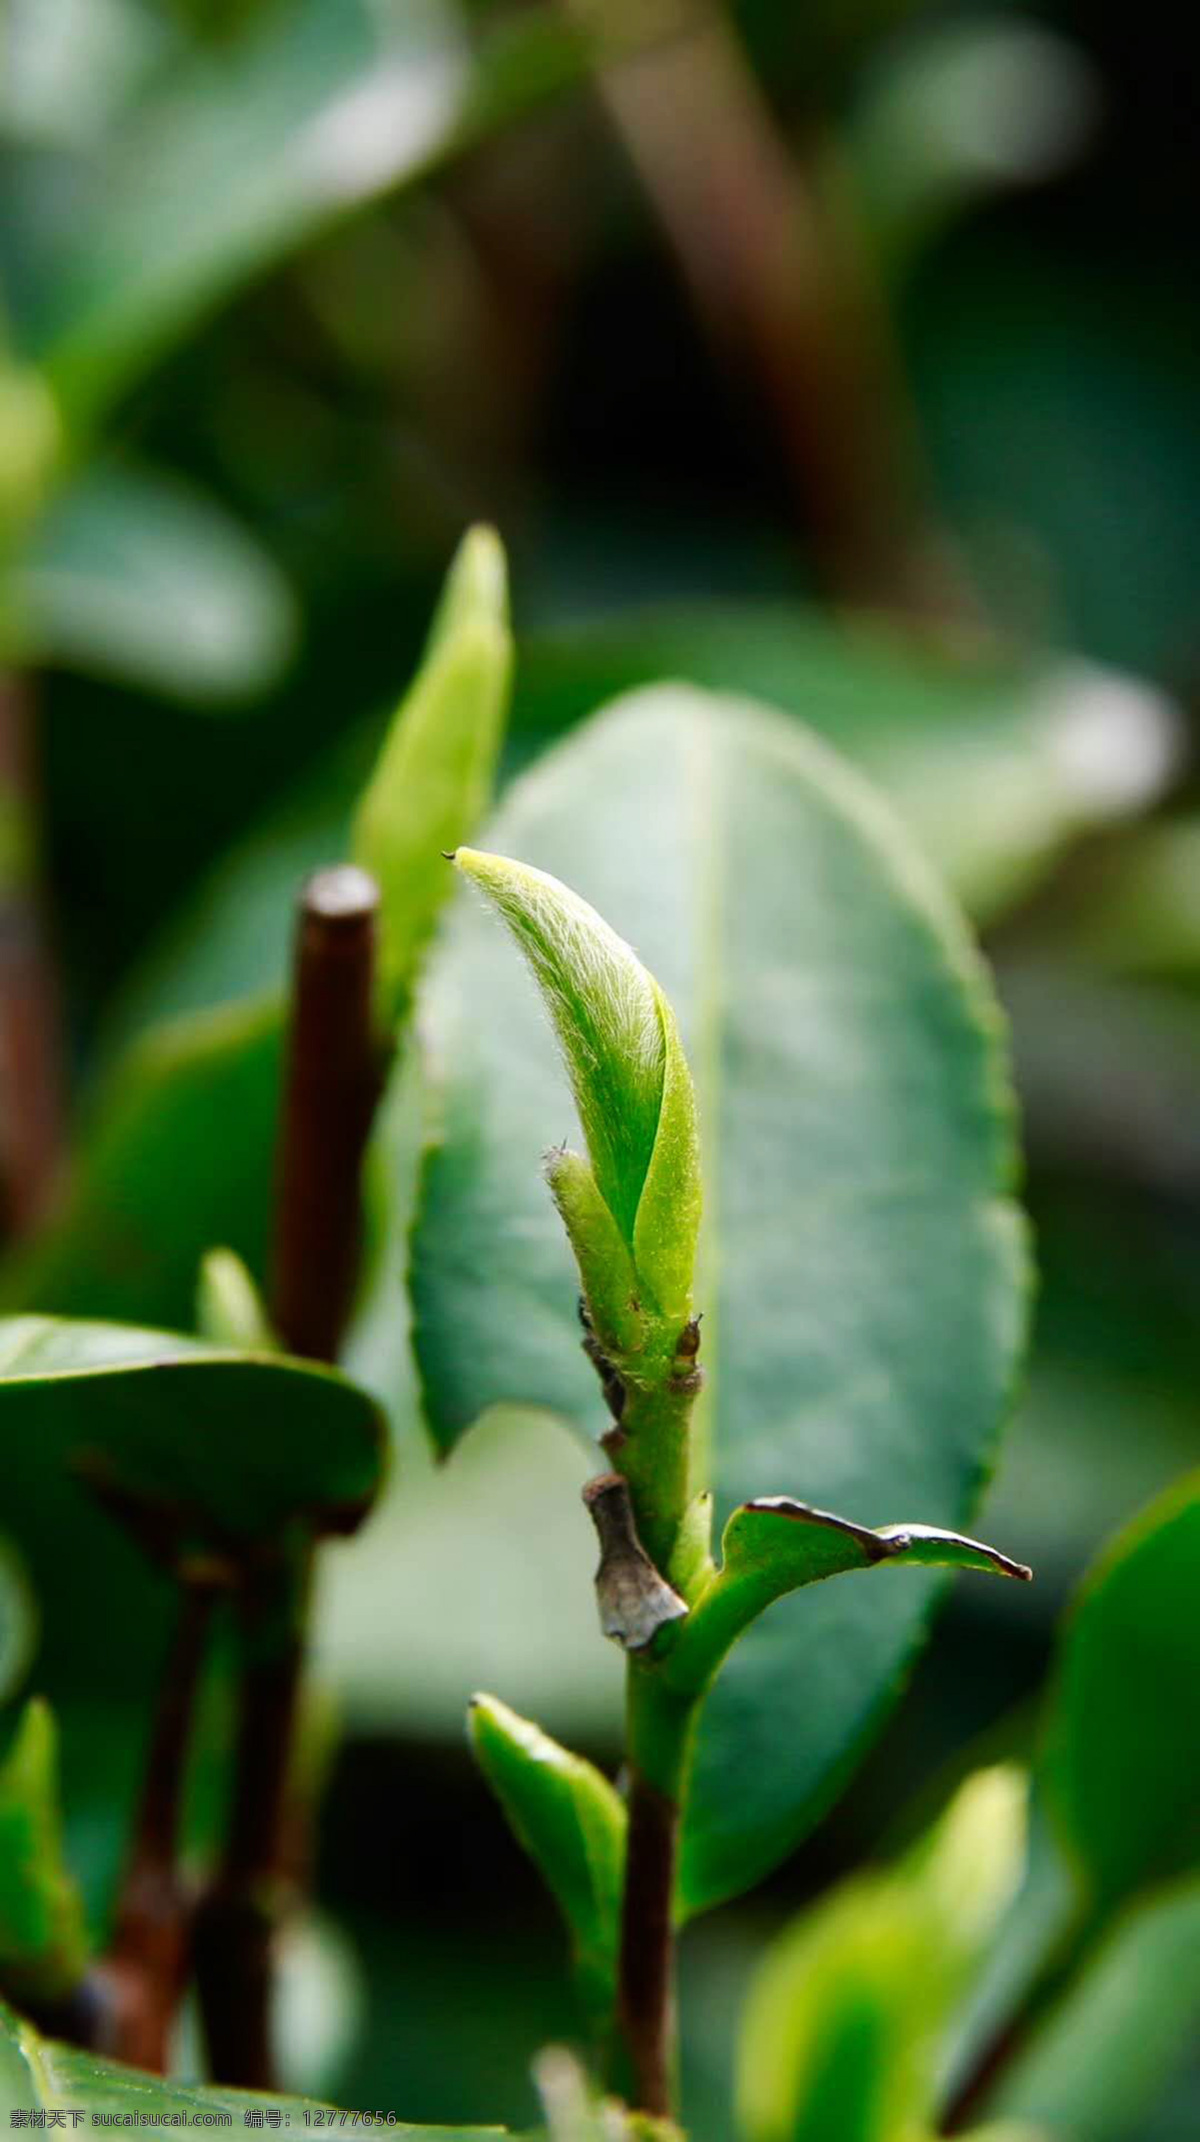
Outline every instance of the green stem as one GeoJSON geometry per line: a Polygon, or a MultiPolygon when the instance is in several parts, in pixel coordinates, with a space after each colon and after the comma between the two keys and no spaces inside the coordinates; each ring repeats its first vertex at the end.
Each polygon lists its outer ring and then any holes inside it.
{"type": "Polygon", "coordinates": [[[691,1475],[690,1422],[702,1379],[695,1365],[697,1326],[690,1322],[682,1331],[673,1357],[662,1364],[660,1374],[640,1382],[622,1362],[618,1370],[622,1396],[617,1424],[603,1440],[614,1467],[628,1481],[640,1541],[658,1570],[669,1579],[679,1535],[694,1491],[691,1475]]]}

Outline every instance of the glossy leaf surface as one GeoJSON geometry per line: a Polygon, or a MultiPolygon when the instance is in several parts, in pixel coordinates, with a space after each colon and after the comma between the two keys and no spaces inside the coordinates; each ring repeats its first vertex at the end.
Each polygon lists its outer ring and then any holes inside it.
{"type": "MultiPolygon", "coordinates": [[[[962,1520],[983,1474],[1011,1378],[1023,1322],[1024,1264],[1020,1222],[1009,1197],[1014,1145],[994,1008],[959,923],[878,801],[811,736],[757,708],[666,687],[622,702],[557,749],[512,790],[489,835],[494,846],[564,875],[634,944],[675,1007],[698,1093],[706,1217],[696,1292],[708,1385],[700,1403],[721,1511],[788,1481],[834,1506],[916,1509],[936,1525],[962,1520]]],[[[534,992],[497,963],[491,919],[462,905],[430,977],[429,1028],[445,1086],[442,1142],[430,1155],[413,1256],[417,1342],[435,1434],[446,1446],[484,1409],[504,1399],[548,1405],[596,1433],[602,1425],[590,1369],[579,1352],[571,1260],[539,1173],[545,1145],[570,1133],[570,1104],[534,992]]],[[[683,1878],[686,1903],[708,1903],[753,1881],[796,1841],[847,1755],[877,1716],[925,1618],[930,1581],[915,1575],[911,1587],[831,1586],[778,1605],[739,1646],[703,1714],[683,1878]]]]}
{"type": "Polygon", "coordinates": [[[11,1506],[16,1516],[45,1471],[86,1472],[111,1490],[182,1515],[185,1539],[198,1535],[221,1541],[275,1540],[291,1520],[303,1519],[321,1530],[352,1530],[377,1492],[383,1463],[383,1423],[371,1399],[334,1371],[280,1357],[222,1352],[173,1334],[92,1322],[28,1316],[0,1320],[0,1426],[11,1506]]]}
{"type": "Polygon", "coordinates": [[[965,1569],[1028,1581],[1031,1571],[984,1544],[957,1533],[920,1525],[865,1527],[781,1497],[761,1499],[736,1511],[724,1530],[720,1571],[675,1637],[666,1673],[675,1686],[703,1688],[734,1641],[770,1604],[794,1590],[837,1574],[898,1564],[965,1569]]]}

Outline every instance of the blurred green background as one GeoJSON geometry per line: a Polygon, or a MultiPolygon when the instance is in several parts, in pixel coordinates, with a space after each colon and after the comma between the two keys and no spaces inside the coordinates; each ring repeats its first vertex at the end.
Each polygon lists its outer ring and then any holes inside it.
{"type": "MultiPolygon", "coordinates": [[[[0,718],[0,1146],[21,1304],[184,1321],[178,1284],[20,1261],[120,1043],[166,1012],[218,1003],[280,976],[297,873],[336,852],[355,783],[414,659],[442,572],[465,523],[493,519],[510,549],[520,654],[508,774],[621,685],[667,673],[760,693],[815,723],[882,781],[982,927],[1013,1024],[1041,1278],[1033,1366],[986,1511],[987,1535],[1035,1564],[1035,1587],[957,1586],[898,1712],[843,1804],[759,1894],[714,1914],[684,1942],[686,2093],[697,2136],[721,2142],[740,1989],[763,1934],[889,1833],[907,1803],[981,1746],[1028,1746],[1057,1616],[1104,1536],[1194,1458],[1200,1366],[1200,832],[1194,748],[1200,675],[1197,198],[1178,19],[1163,8],[853,4],[625,7],[616,0],[8,0],[0,13],[0,624],[8,672],[0,718]]],[[[438,1477],[407,1418],[388,1502],[361,1540],[331,1555],[318,1662],[342,1722],[319,1848],[324,1932],[297,1950],[287,2006],[294,2083],[418,2119],[530,2118],[532,2050],[574,2028],[558,1925],[466,1758],[462,1703],[481,1684],[611,1762],[621,1671],[594,1635],[580,1453],[546,1422],[489,1422],[438,1477]],[[534,1496],[538,1555],[520,1539],[534,1496]]],[[[64,1705],[73,1847],[101,1911],[137,1745],[136,1693],[97,1669],[103,1630],[76,1661],[49,1644],[42,1678],[64,1705]]],[[[1143,2142],[1181,2142],[1200,2125],[1200,2074],[1178,2087],[1143,2142]]]]}

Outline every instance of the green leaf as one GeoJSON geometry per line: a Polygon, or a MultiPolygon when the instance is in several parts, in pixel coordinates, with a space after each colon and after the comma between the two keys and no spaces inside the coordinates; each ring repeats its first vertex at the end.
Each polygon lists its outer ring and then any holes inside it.
{"type": "Polygon", "coordinates": [[[200,1336],[215,1346],[254,1352],[281,1352],[281,1344],[271,1325],[262,1297],[243,1261],[233,1251],[221,1248],[208,1252],[202,1260],[198,1282],[196,1324],[200,1336]]]}
{"type": "Polygon", "coordinates": [[[53,2002],[67,1996],[83,1977],[89,1958],[82,1903],[64,1857],[59,1789],[57,1732],[52,1711],[42,1699],[28,1702],[0,1766],[0,1981],[11,1994],[33,2001],[53,2002]]]}
{"type": "MultiPolygon", "coordinates": [[[[579,1262],[589,1352],[620,1428],[610,1446],[613,1463],[628,1479],[641,1543],[664,1576],[673,1572],[677,1542],[695,1483],[688,1428],[700,1380],[694,1371],[699,1328],[691,1322],[691,1287],[702,1204],[694,1088],[670,1006],[656,982],[597,912],[555,878],[504,858],[461,848],[454,859],[465,874],[491,898],[526,956],[557,1031],[591,1164],[562,1148],[548,1155],[545,1174],[579,1262]]],[[[687,1565],[696,1563],[689,1540],[687,1565]]]]}
{"type": "Polygon", "coordinates": [[[750,1988],[739,2052],[738,2108],[746,2142],[895,2142],[908,2142],[932,2119],[938,2039],[1019,1876],[1024,1840],[1024,1780],[1011,1768],[979,1772],[963,1786],[932,1833],[893,1872],[850,1880],[775,1941],[750,1988]]]}
{"type": "Polygon", "coordinates": [[[632,1249],[638,1211],[656,1141],[663,1097],[665,1044],[655,984],[632,951],[588,904],[547,874],[501,857],[461,848],[455,856],[456,866],[491,898],[528,960],[557,1032],[598,1188],[628,1247],[632,1249]]]}
{"type": "Polygon", "coordinates": [[[783,1497],[762,1498],[735,1511],[723,1534],[721,1568],[685,1622],[675,1632],[665,1676],[675,1688],[697,1690],[705,1688],[733,1643],[767,1606],[795,1589],[847,1571],[901,1564],[969,1569],[1028,1581],[1031,1571],[984,1544],[957,1533],[920,1525],[885,1526],[874,1530],[783,1497]]]}
{"type": "Polygon", "coordinates": [[[1120,1916],[1050,2013],[1008,2065],[991,2103],[997,2113],[1043,2125],[1053,2134],[1087,2136],[1087,2142],[1136,2142],[1166,2085],[1194,2051],[1200,2035],[1200,1879],[1193,1879],[1148,1899],[1120,1916]]]}
{"type": "MultiPolygon", "coordinates": [[[[294,2115],[332,2109],[313,2100],[249,2093],[216,2087],[192,2087],[140,2072],[43,2037],[33,2026],[0,2001],[0,2102],[11,2111],[81,2110],[87,2113],[123,2114],[128,2118],[161,2116],[172,2129],[189,2116],[196,2125],[204,2113],[230,2112],[239,2126],[246,2111],[253,2107],[272,2108],[294,2115]]],[[[498,2127],[446,2128],[367,2121],[355,2115],[358,2131],[407,2138],[407,2142],[501,2142],[506,2131],[498,2127]]]]}
{"type": "Polygon", "coordinates": [[[1200,1671],[1200,1628],[1195,1611],[1197,1570],[1200,1565],[1200,1473],[1194,1473],[1160,1498],[1117,1538],[1085,1582],[1068,1625],[1052,1704],[1043,1766],[1048,1791],[1096,1912],[1105,1914],[1130,1893],[1200,1868],[1200,1707],[1192,1700],[1200,1671]]]}
{"type": "MultiPolygon", "coordinates": [[[[596,911],[556,879],[516,862],[461,847],[455,863],[494,902],[530,963],[557,1032],[599,1194],[632,1258],[632,1274],[647,1307],[677,1327],[690,1312],[690,1289],[700,1215],[699,1162],[693,1086],[670,1007],[650,973],[596,911]]],[[[578,1244],[595,1224],[594,1208],[583,1213],[577,1169],[569,1182],[556,1154],[549,1161],[550,1181],[578,1244]]]]}
{"type": "MultiPolygon", "coordinates": [[[[795,724],[748,705],[667,686],[631,698],[592,721],[514,786],[489,833],[492,846],[566,874],[631,939],[673,1003],[697,1085],[706,1214],[696,1290],[707,1379],[693,1428],[710,1443],[719,1514],[791,1480],[815,1503],[924,1511],[935,1525],[959,1525],[973,1504],[1008,1394],[1024,1326],[1025,1264],[1021,1221],[1010,1196],[1015,1147],[996,1009],[959,921],[881,805],[854,774],[795,724]]],[[[440,1142],[430,1151],[412,1257],[417,1349],[436,1438],[446,1447],[484,1410],[503,1401],[538,1403],[596,1432],[601,1423],[592,1373],[580,1354],[570,1259],[539,1174],[539,1156],[570,1120],[534,991],[517,991],[497,958],[491,922],[464,902],[431,969],[425,1020],[445,1080],[440,1142]]],[[[684,1849],[683,1899],[691,1909],[749,1886],[795,1844],[884,1707],[926,1620],[933,1579],[914,1574],[910,1587],[825,1586],[779,1603],[740,1643],[702,1713],[684,1849]]]]}
{"type": "MultiPolygon", "coordinates": [[[[173,1015],[136,1032],[99,1091],[63,1207],[39,1240],[5,1271],[0,1292],[5,1305],[187,1326],[192,1322],[196,1267],[213,1243],[226,1244],[259,1280],[265,1271],[280,1077],[282,1010],[278,996],[296,888],[307,871],[345,849],[344,815],[326,833],[307,818],[274,835],[249,887],[237,887],[235,965],[222,964],[202,930],[200,967],[184,975],[170,958],[160,1000],[173,1015]],[[218,1000],[246,989],[263,992],[228,1005],[218,1000]]],[[[439,906],[454,886],[439,849],[462,835],[486,803],[504,709],[509,660],[502,551],[487,530],[468,534],[450,573],[431,637],[431,651],[397,717],[361,806],[355,841],[361,858],[380,876],[384,892],[384,959],[394,997],[407,996],[439,906]]]]}
{"type": "Polygon", "coordinates": [[[971,2084],[994,2049],[1069,1948],[1077,1917],[1076,1887],[1044,1805],[1045,1795],[1035,1787],[1030,1794],[1027,1849],[1021,1883],[995,1929],[967,2000],[958,2007],[941,2062],[942,2103],[952,2103],[971,2084]]]}
{"type": "Polygon", "coordinates": [[[0,1416],[5,1436],[5,1475],[10,1508],[18,1525],[24,1506],[48,1471],[82,1470],[119,1495],[180,1515],[184,1541],[199,1536],[215,1544],[276,1539],[289,1524],[300,1519],[322,1531],[353,1530],[378,1491],[383,1461],[383,1424],[374,1403],[346,1379],[325,1368],[279,1357],[223,1352],[178,1335],[109,1324],[29,1316],[0,1320],[0,1416]]]}
{"type": "Polygon", "coordinates": [[[365,0],[300,0],[297,5],[273,6],[220,54],[196,53],[180,60],[119,141],[84,201],[33,330],[34,349],[76,422],[96,412],[199,318],[329,223],[420,171],[452,133],[463,109],[467,80],[464,49],[453,17],[443,5],[373,7],[365,0]]]}
{"type": "Polygon", "coordinates": [[[141,1321],[151,1319],[184,1329],[192,1323],[198,1262],[214,1242],[227,1243],[257,1275],[265,1271],[283,1022],[278,1000],[261,999],[174,1019],[138,1038],[98,1091],[64,1202],[46,1230],[3,1273],[4,1306],[141,1321]]]}
{"type": "Polygon", "coordinates": [[[1030,892],[1085,830],[1136,815],[1164,791],[1179,766],[1183,736],[1180,710],[1153,686],[1114,670],[1062,657],[1033,662],[951,655],[872,624],[856,630],[795,603],[704,604],[622,612],[612,618],[540,635],[524,647],[514,715],[515,736],[548,738],[619,692],[667,677],[725,693],[749,693],[771,702],[819,732],[878,782],[921,847],[975,916],[990,920],[1030,892]]]}
{"type": "Polygon", "coordinates": [[[381,982],[389,1023],[403,1013],[418,963],[451,884],[443,858],[478,822],[490,800],[508,701],[512,664],[504,552],[493,531],[476,527],[464,537],[449,573],[421,666],[396,715],[358,809],[352,843],[354,858],[376,878],[381,890],[381,982]]]}
{"type": "Polygon", "coordinates": [[[496,1699],[482,1694],[472,1699],[469,1720],[472,1748],[519,1842],[535,1861],[559,1905],[571,1935],[582,2000],[596,2028],[609,2027],[614,2008],[627,1822],[625,1806],[612,1786],[592,1764],[566,1750],[496,1699]]]}
{"type": "Polygon", "coordinates": [[[293,647],[296,629],[295,604],[283,577],[252,536],[215,503],[172,476],[116,464],[89,467],[50,503],[16,568],[12,593],[22,658],[108,674],[175,697],[207,703],[249,697],[273,683],[293,647]]]}

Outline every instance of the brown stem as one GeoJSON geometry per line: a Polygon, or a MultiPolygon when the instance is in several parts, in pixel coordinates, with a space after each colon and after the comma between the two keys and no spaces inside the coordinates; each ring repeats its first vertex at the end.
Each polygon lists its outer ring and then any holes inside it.
{"type": "Polygon", "coordinates": [[[211,2069],[218,2080],[248,2088],[271,2089],[277,2086],[271,2029],[272,1957],[275,1929],[291,1897],[284,1848],[290,1770],[304,1654],[305,1605],[312,1551],[305,1545],[294,1567],[264,1572],[250,1582],[241,1605],[243,1661],[230,1824],[220,1870],[197,1915],[195,1941],[197,1979],[211,2069]]]}
{"type": "Polygon", "coordinates": [[[111,2051],[138,2067],[163,2072],[167,2065],[170,2031],[188,1972],[189,1901],[178,1868],[178,1846],[189,1748],[197,1693],[206,1649],[215,1594],[211,1584],[184,1580],[177,1628],[165,1663],[146,1761],[144,1790],[117,1908],[112,1946],[99,1972],[110,1997],[111,2051]]]}
{"type": "Polygon", "coordinates": [[[301,894],[294,953],[292,1014],[286,1064],[276,1206],[272,1307],[274,1325],[291,1352],[322,1360],[334,1359],[351,1299],[360,1246],[360,1172],[367,1136],[380,1089],[381,1065],[374,1034],[373,999],[379,894],[372,878],[349,864],[317,872],[301,894]]]}
{"type": "MultiPolygon", "coordinates": [[[[350,865],[316,873],[301,894],[294,952],[292,1011],[286,1060],[276,1210],[272,1312],[275,1328],[292,1352],[332,1361],[348,1311],[359,1257],[361,1165],[383,1071],[373,1023],[378,892],[372,878],[350,865]]],[[[230,1826],[219,1874],[197,1917],[196,1942],[198,1988],[213,2072],[221,2082],[262,2090],[276,2086],[271,2035],[272,1953],[275,1929],[294,1881],[287,1794],[303,1666],[313,1554],[312,1540],[303,1540],[280,1560],[247,1573],[241,1619],[244,1651],[230,1826]]]]}
{"type": "Polygon", "coordinates": [[[632,2069],[635,2108],[658,2117],[671,2116],[675,2060],[674,1943],[672,1910],[679,1818],[677,1805],[633,1771],[629,1796],[629,1825],[618,1978],[618,2019],[632,2069]]]}
{"type": "Polygon", "coordinates": [[[60,1022],[57,984],[36,888],[36,787],[32,708],[27,683],[11,674],[0,676],[0,806],[4,852],[0,859],[0,1163],[7,1230],[18,1237],[30,1233],[43,1218],[62,1163],[64,1102],[60,1022]]]}

